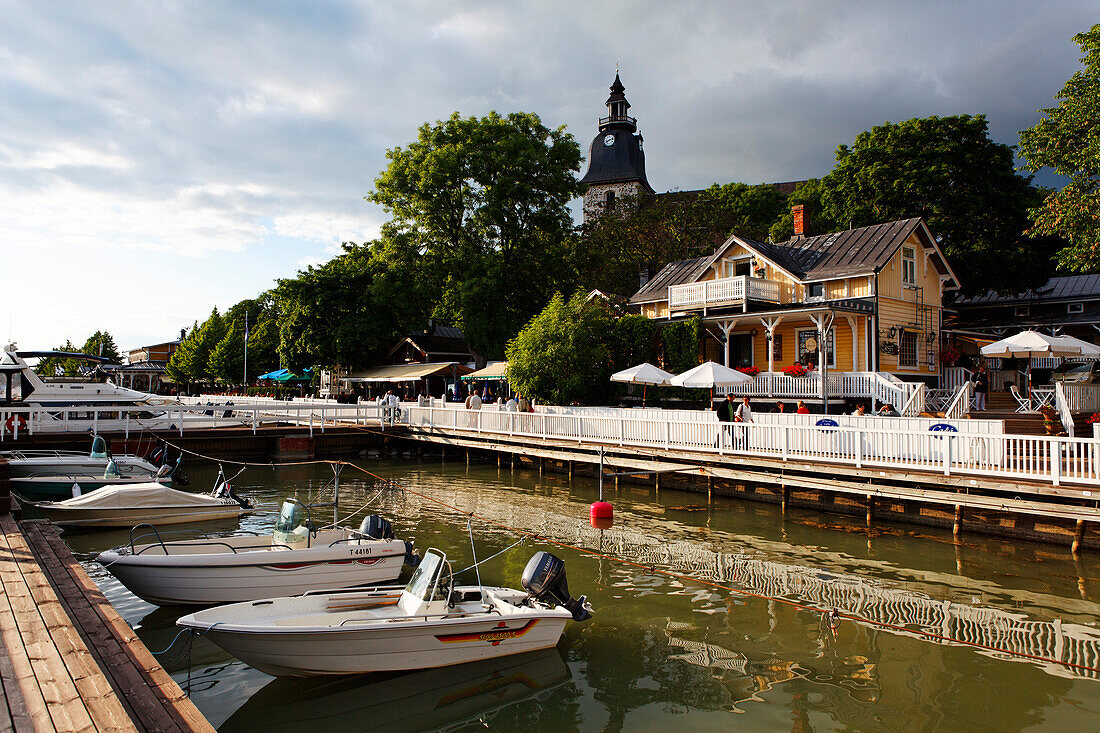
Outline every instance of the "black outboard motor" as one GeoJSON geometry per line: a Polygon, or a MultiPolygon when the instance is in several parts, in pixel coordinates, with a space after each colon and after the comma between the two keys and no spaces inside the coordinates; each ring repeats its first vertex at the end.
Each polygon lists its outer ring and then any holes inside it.
{"type": "Polygon", "coordinates": [[[370,515],[363,519],[359,528],[360,533],[376,540],[383,540],[394,539],[394,534],[391,522],[378,515],[370,515]]]}
{"type": "Polygon", "coordinates": [[[543,602],[555,603],[564,607],[571,612],[574,620],[580,622],[586,620],[591,616],[586,597],[582,595],[579,599],[571,598],[567,586],[564,561],[547,552],[542,551],[535,554],[529,561],[524,570],[521,580],[522,587],[533,597],[543,602]]]}

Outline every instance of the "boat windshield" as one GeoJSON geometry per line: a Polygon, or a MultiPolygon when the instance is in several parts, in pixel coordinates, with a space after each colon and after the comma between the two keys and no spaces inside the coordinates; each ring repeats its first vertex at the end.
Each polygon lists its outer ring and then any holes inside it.
{"type": "Polygon", "coordinates": [[[429,550],[415,570],[404,591],[423,601],[427,596],[444,561],[443,557],[436,552],[429,550]]]}

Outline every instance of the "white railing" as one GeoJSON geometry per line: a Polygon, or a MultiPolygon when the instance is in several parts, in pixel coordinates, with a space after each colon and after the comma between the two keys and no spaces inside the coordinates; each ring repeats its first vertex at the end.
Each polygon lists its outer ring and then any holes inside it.
{"type": "MultiPolygon", "coordinates": [[[[900,411],[918,389],[918,383],[902,382],[875,372],[829,372],[827,376],[827,396],[859,399],[873,399],[877,402],[890,404],[900,411]]],[[[812,372],[802,377],[794,377],[778,372],[760,372],[752,381],[733,386],[716,388],[715,393],[721,395],[729,394],[765,397],[815,399],[821,396],[821,377],[819,372],[812,372]]],[[[923,411],[924,405],[922,401],[918,412],[923,411]]]]}
{"type": "Polygon", "coordinates": [[[964,367],[954,366],[952,367],[943,367],[940,385],[942,389],[950,390],[953,394],[961,384],[972,380],[974,372],[964,367]]]}
{"type": "Polygon", "coordinates": [[[1068,436],[1074,437],[1075,431],[1075,426],[1072,413],[1067,400],[1064,386],[1061,382],[1057,382],[1054,387],[1055,407],[1058,413],[1064,429],[1068,436]]]}
{"type": "Polygon", "coordinates": [[[969,381],[964,381],[958,388],[952,400],[944,412],[945,418],[950,419],[961,420],[969,413],[973,394],[973,383],[969,381]]]}
{"type": "Polygon", "coordinates": [[[128,439],[132,433],[147,431],[176,433],[181,436],[188,430],[228,427],[251,427],[253,434],[260,425],[275,423],[291,424],[308,427],[311,436],[315,428],[324,431],[326,425],[341,424],[373,425],[394,417],[386,409],[374,404],[347,405],[330,402],[284,402],[272,400],[245,403],[234,400],[231,404],[187,404],[179,403],[151,406],[7,407],[0,407],[0,441],[17,440],[24,435],[46,434],[120,432],[128,439]]]}
{"type": "Polygon", "coordinates": [[[919,415],[925,411],[925,405],[926,385],[922,383],[918,383],[915,388],[909,395],[900,411],[902,416],[912,416],[919,415]]]}
{"type": "Polygon", "coordinates": [[[586,416],[573,414],[523,413],[411,407],[405,412],[409,426],[432,431],[462,431],[565,441],[582,445],[607,445],[680,450],[721,455],[744,455],[815,464],[832,463],[858,467],[873,466],[930,472],[1031,480],[1058,485],[1063,483],[1094,484],[1100,480],[1100,440],[1000,434],[978,435],[955,433],[949,424],[923,431],[885,429],[881,427],[844,427],[834,418],[821,418],[813,425],[684,421],[586,416]]]}
{"type": "Polygon", "coordinates": [[[1100,412],[1100,385],[1090,385],[1059,382],[1063,390],[1064,397],[1069,410],[1074,413],[1093,413],[1100,412]]]}
{"type": "Polygon", "coordinates": [[[669,309],[696,308],[727,303],[739,303],[748,300],[755,300],[776,303],[780,302],[780,282],[744,276],[723,278],[702,282],[671,286],[669,290],[669,309]]]}

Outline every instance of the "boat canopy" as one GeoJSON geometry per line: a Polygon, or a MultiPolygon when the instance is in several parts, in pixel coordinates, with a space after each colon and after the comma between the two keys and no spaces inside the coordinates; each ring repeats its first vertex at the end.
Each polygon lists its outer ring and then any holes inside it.
{"type": "Polygon", "coordinates": [[[103,508],[162,508],[166,506],[209,506],[224,503],[206,494],[197,494],[175,490],[154,482],[123,485],[109,485],[78,497],[58,502],[58,507],[96,509],[103,508]]]}

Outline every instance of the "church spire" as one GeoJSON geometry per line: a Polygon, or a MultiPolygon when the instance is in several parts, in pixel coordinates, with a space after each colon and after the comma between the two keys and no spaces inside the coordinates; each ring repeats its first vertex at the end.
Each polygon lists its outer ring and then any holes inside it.
{"type": "Polygon", "coordinates": [[[608,117],[600,119],[600,131],[608,129],[612,126],[627,128],[633,133],[637,128],[636,119],[627,115],[630,105],[624,93],[625,88],[620,79],[618,72],[616,72],[614,82],[609,88],[611,93],[605,103],[608,109],[608,117]]]}
{"type": "Polygon", "coordinates": [[[642,135],[637,132],[637,120],[627,114],[630,105],[625,95],[625,89],[617,71],[606,103],[608,115],[599,119],[599,132],[591,143],[588,159],[588,169],[580,182],[587,185],[583,208],[585,219],[600,215],[615,208],[617,199],[629,197],[635,198],[654,193],[646,177],[642,135]]]}

